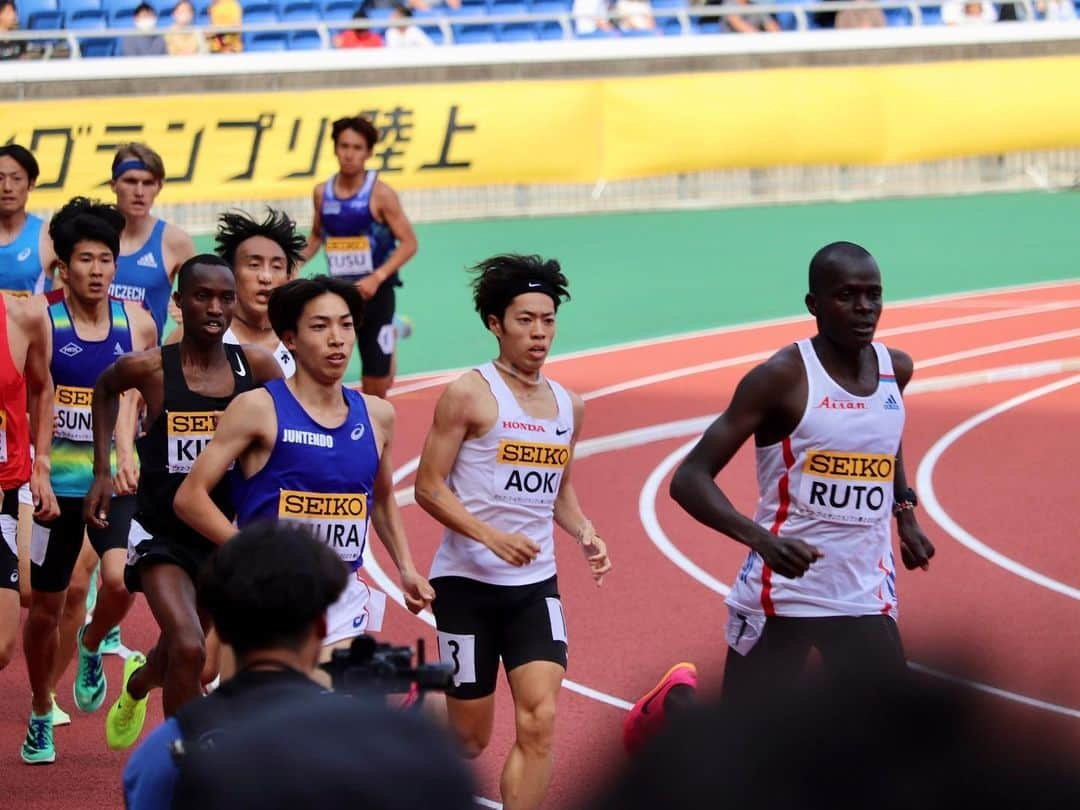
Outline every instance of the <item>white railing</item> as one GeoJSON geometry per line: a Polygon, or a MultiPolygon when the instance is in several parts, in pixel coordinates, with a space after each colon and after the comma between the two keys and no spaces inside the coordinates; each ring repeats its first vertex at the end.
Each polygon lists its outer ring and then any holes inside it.
{"type": "MultiPolygon", "coordinates": [[[[82,41],[121,40],[127,38],[186,33],[199,35],[201,53],[208,53],[207,38],[216,34],[237,34],[317,32],[322,50],[332,49],[334,35],[349,29],[373,29],[381,31],[394,26],[388,18],[332,21],[292,21],[242,24],[234,26],[193,26],[184,29],[162,28],[143,30],[128,28],[95,28],[15,31],[2,34],[4,40],[39,44],[40,58],[82,57],[82,41]]],[[[685,36],[695,34],[694,22],[702,18],[714,19],[753,14],[787,15],[795,19],[795,27],[793,32],[777,32],[774,37],[791,33],[812,31],[811,18],[816,13],[835,13],[845,10],[904,10],[910,15],[910,26],[891,26],[890,30],[924,26],[924,9],[944,7],[949,0],[841,0],[837,2],[794,3],[754,3],[750,5],[697,6],[680,9],[652,9],[651,16],[660,23],[673,19],[679,22],[680,33],[685,36]]],[[[589,41],[593,36],[576,34],[576,22],[599,19],[566,13],[526,13],[528,14],[426,15],[411,18],[407,23],[424,28],[439,28],[445,46],[455,44],[458,29],[464,26],[557,22],[562,29],[562,40],[589,41]]],[[[1020,21],[1036,21],[1033,0],[1010,0],[996,6],[1013,6],[1020,21]]],[[[1033,23],[1041,27],[1066,30],[1074,27],[1076,23],[1033,23]]],[[[992,25],[963,27],[968,31],[975,29],[985,32],[1000,25],[1015,27],[1016,23],[1002,23],[992,25]]],[[[621,17],[634,16],[611,11],[606,18],[617,25],[621,17]]],[[[523,45],[521,41],[497,42],[488,45],[523,45]]],[[[861,29],[858,34],[865,35],[877,29],[861,29]]],[[[14,63],[0,64],[0,72],[14,63]]],[[[838,35],[850,32],[835,31],[838,35]]]]}

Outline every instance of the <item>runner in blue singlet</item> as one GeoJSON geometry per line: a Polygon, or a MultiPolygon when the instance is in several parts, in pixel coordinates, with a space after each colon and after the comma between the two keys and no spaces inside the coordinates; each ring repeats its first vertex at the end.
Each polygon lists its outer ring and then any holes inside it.
{"type": "Polygon", "coordinates": [[[0,292],[27,296],[50,289],[52,268],[55,262],[55,254],[42,219],[26,211],[29,194],[34,188],[39,174],[38,164],[31,152],[17,144],[0,145],[0,292]]]}

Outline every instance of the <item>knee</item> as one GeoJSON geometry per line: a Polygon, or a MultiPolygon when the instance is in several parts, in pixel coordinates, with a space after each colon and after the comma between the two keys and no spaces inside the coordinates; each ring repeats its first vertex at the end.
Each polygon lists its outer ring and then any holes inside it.
{"type": "Polygon", "coordinates": [[[483,733],[474,730],[463,734],[459,733],[459,742],[461,746],[463,756],[468,759],[475,759],[479,757],[487,747],[490,742],[491,737],[490,733],[483,733]]]}
{"type": "Polygon", "coordinates": [[[192,671],[200,675],[206,659],[206,647],[205,640],[200,634],[190,633],[183,633],[169,639],[167,655],[168,666],[192,671]]]}
{"type": "Polygon", "coordinates": [[[126,601],[131,595],[124,584],[122,574],[103,577],[101,587],[100,585],[98,599],[105,598],[111,601],[120,602],[126,601]]]}
{"type": "Polygon", "coordinates": [[[36,632],[47,631],[58,626],[65,603],[64,599],[56,597],[52,594],[47,594],[43,597],[35,593],[32,597],[26,621],[27,625],[31,626],[36,632]]]}
{"type": "Polygon", "coordinates": [[[546,755],[550,752],[554,735],[555,721],[555,698],[552,696],[541,701],[534,706],[520,707],[516,710],[517,741],[520,746],[530,752],[538,755],[546,755]]]}

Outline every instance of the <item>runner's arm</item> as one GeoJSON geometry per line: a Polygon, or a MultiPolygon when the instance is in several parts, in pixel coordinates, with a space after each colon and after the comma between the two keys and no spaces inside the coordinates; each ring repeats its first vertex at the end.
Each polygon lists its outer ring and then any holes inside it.
{"type": "Polygon", "coordinates": [[[777,573],[790,578],[800,577],[821,554],[816,548],[797,538],[776,536],[737,510],[715,482],[716,475],[727,465],[738,450],[764,422],[774,405],[777,391],[788,391],[794,382],[789,368],[770,360],[750,371],[739,383],[728,408],[712,424],[676,470],[670,486],[671,497],[697,521],[744,544],[761,555],[777,573]]]}
{"type": "Polygon", "coordinates": [[[380,284],[402,268],[418,251],[418,242],[413,228],[403,209],[397,194],[385,183],[377,180],[372,198],[377,214],[390,229],[398,243],[396,247],[381,266],[375,269],[372,276],[378,279],[380,284]]]}
{"type": "Polygon", "coordinates": [[[313,206],[314,210],[312,224],[307,243],[301,253],[301,262],[306,263],[317,253],[324,243],[324,236],[322,230],[320,208],[325,184],[321,183],[315,186],[313,193],[313,206]]]}
{"type": "MultiPolygon", "coordinates": [[[[897,513],[896,518],[902,561],[908,570],[919,568],[925,571],[929,569],[929,562],[936,552],[932,543],[919,526],[913,509],[904,509],[897,513]]],[[[890,352],[898,387],[902,394],[914,374],[914,363],[908,354],[890,348],[890,352]]],[[[901,501],[909,486],[904,465],[902,442],[897,452],[894,474],[894,494],[901,496],[896,499],[901,501]]]]}
{"type": "Polygon", "coordinates": [[[163,239],[165,251],[168,253],[167,264],[169,268],[169,278],[170,284],[175,283],[176,276],[181,265],[196,254],[196,248],[192,238],[184,229],[172,224],[167,224],[163,239]]]}
{"type": "Polygon", "coordinates": [[[432,426],[426,439],[415,483],[415,495],[417,504],[443,525],[461,535],[469,537],[486,546],[503,559],[515,565],[523,565],[536,558],[540,547],[522,535],[509,535],[474,517],[449,488],[446,482],[460,448],[468,434],[475,400],[467,375],[452,383],[443,393],[437,404],[432,426]]]}
{"type": "Polygon", "coordinates": [[[584,416],[584,403],[578,395],[571,394],[574,416],[574,431],[571,444],[571,459],[565,467],[554,506],[554,520],[562,528],[577,539],[585,550],[592,574],[599,586],[603,578],[612,568],[605,543],[596,532],[591,521],[586,517],[578,499],[571,480],[571,471],[574,451],[581,432],[584,416]]]}
{"type": "Polygon", "coordinates": [[[20,319],[27,334],[28,344],[24,367],[24,376],[27,388],[30,435],[35,452],[30,484],[36,517],[46,521],[58,516],[59,510],[51,485],[51,445],[53,433],[54,409],[54,386],[48,362],[51,356],[51,332],[43,305],[36,301],[30,301],[21,309],[26,316],[20,319]]]}
{"type": "Polygon", "coordinates": [[[160,352],[154,350],[123,355],[99,375],[95,384],[92,401],[92,416],[94,440],[93,482],[83,504],[84,517],[88,524],[100,528],[107,526],[107,516],[114,488],[111,465],[111,451],[118,424],[122,400],[126,409],[133,411],[134,395],[124,396],[125,392],[137,387],[142,380],[160,367],[160,352]]]}
{"type": "MultiPolygon", "coordinates": [[[[138,486],[139,469],[134,444],[139,425],[139,418],[144,406],[141,394],[136,390],[122,398],[118,416],[114,430],[117,463],[115,487],[119,494],[133,494],[138,486]]],[[[133,352],[142,352],[157,346],[157,326],[150,313],[142,306],[133,302],[126,302],[125,307],[131,327],[133,352]]]]}
{"type": "Polygon", "coordinates": [[[283,377],[283,373],[279,364],[271,352],[267,351],[264,347],[253,344],[246,344],[241,347],[251,369],[254,381],[257,385],[261,385],[271,380],[283,377]]]}
{"type": "Polygon", "coordinates": [[[262,440],[268,427],[276,432],[276,422],[268,396],[263,389],[240,395],[229,404],[218,423],[214,437],[196,459],[189,473],[176,493],[174,507],[176,515],[198,533],[215,543],[222,544],[236,533],[235,527],[212,500],[210,493],[224,477],[230,467],[247,450],[262,440]]]}
{"type": "Polygon", "coordinates": [[[390,403],[378,398],[364,396],[373,422],[378,424],[383,440],[380,456],[380,462],[374,486],[374,500],[371,511],[371,521],[379,538],[398,570],[407,606],[414,614],[431,604],[435,594],[430,584],[417,570],[410,549],[394,491],[392,450],[395,424],[395,413],[390,403]]]}

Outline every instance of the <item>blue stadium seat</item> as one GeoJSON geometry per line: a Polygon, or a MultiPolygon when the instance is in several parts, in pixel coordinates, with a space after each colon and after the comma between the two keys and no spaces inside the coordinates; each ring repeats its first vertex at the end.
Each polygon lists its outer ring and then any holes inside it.
{"type": "Polygon", "coordinates": [[[704,23],[697,23],[693,26],[698,34],[718,34],[727,33],[723,23],[711,21],[704,23]]]}
{"type": "Polygon", "coordinates": [[[575,33],[575,37],[578,39],[607,39],[618,38],[621,34],[616,30],[605,30],[600,28],[588,33],[575,33]]]}
{"type": "Polygon", "coordinates": [[[367,16],[369,20],[376,21],[385,21],[390,19],[393,13],[393,8],[386,7],[384,8],[372,8],[367,11],[367,16]]]}
{"type": "Polygon", "coordinates": [[[454,27],[454,40],[456,44],[475,44],[490,43],[495,41],[495,33],[493,27],[487,24],[464,24],[454,27]]]}
{"type": "Polygon", "coordinates": [[[330,2],[324,4],[322,10],[322,17],[324,21],[333,22],[351,20],[358,4],[352,0],[330,0],[330,2]]]}
{"type": "Polygon", "coordinates": [[[67,13],[67,21],[66,28],[75,30],[89,30],[106,29],[108,26],[107,14],[99,9],[85,9],[67,13]]]}
{"type": "MultiPolygon", "coordinates": [[[[121,8],[109,12],[109,26],[115,28],[134,28],[134,8],[121,8]]],[[[168,21],[162,20],[159,16],[159,25],[167,25],[168,21]]]]}
{"type": "Polygon", "coordinates": [[[39,12],[46,12],[58,10],[57,0],[21,0],[17,5],[20,27],[25,28],[30,28],[30,18],[35,14],[39,12]]]}
{"type": "Polygon", "coordinates": [[[64,16],[63,12],[51,10],[46,10],[42,11],[36,11],[29,15],[28,30],[57,30],[64,27],[64,16]]]}
{"type": "Polygon", "coordinates": [[[651,0],[651,5],[654,10],[666,10],[683,9],[688,7],[688,3],[687,0],[651,0]]]}
{"type": "Polygon", "coordinates": [[[292,32],[289,36],[288,44],[289,50],[320,50],[322,47],[322,41],[317,31],[311,30],[292,32]]]}
{"type": "Polygon", "coordinates": [[[284,51],[288,49],[288,42],[285,34],[277,32],[258,32],[244,35],[244,50],[254,52],[263,52],[284,51]]]}
{"type": "Polygon", "coordinates": [[[533,14],[551,14],[570,13],[572,10],[573,0],[533,0],[532,7],[533,14]]]}
{"type": "Polygon", "coordinates": [[[435,45],[442,45],[445,41],[445,35],[442,29],[437,25],[424,25],[420,27],[427,35],[435,45]]]}
{"type": "Polygon", "coordinates": [[[118,45],[115,38],[79,38],[79,44],[80,52],[84,58],[103,58],[115,56],[119,51],[118,45]]]}
{"type": "Polygon", "coordinates": [[[124,10],[133,10],[140,4],[140,0],[101,0],[100,6],[110,17],[114,16],[117,11],[124,10]]]}
{"type": "Polygon", "coordinates": [[[659,36],[660,32],[657,30],[642,30],[630,29],[622,32],[622,37],[633,38],[646,38],[659,36]]]}
{"type": "Polygon", "coordinates": [[[243,13],[243,21],[247,23],[249,14],[264,14],[268,12],[272,12],[277,17],[279,13],[278,3],[274,0],[241,0],[241,5],[243,13]]]}
{"type": "Polygon", "coordinates": [[[565,33],[561,25],[558,21],[552,20],[536,23],[537,39],[546,41],[553,40],[563,40],[565,33]]]}
{"type": "Polygon", "coordinates": [[[888,26],[908,26],[912,25],[912,14],[907,8],[889,8],[884,10],[884,14],[888,26]]]}
{"type": "Polygon", "coordinates": [[[488,0],[461,0],[461,10],[467,10],[474,15],[487,13],[488,4],[488,0]]]}
{"type": "Polygon", "coordinates": [[[517,22],[513,23],[500,24],[496,26],[495,35],[496,40],[500,42],[523,42],[534,41],[538,38],[534,24],[530,22],[517,22]]]}
{"type": "Polygon", "coordinates": [[[921,7],[922,21],[923,25],[942,25],[941,10],[940,6],[928,6],[926,7],[921,7]]]}
{"type": "Polygon", "coordinates": [[[316,4],[310,0],[295,0],[292,2],[288,2],[283,5],[281,17],[281,21],[305,22],[316,21],[320,21],[322,18],[321,12],[316,4]]]}
{"type": "Polygon", "coordinates": [[[59,9],[63,11],[69,16],[76,12],[91,10],[94,11],[102,11],[102,5],[100,0],[60,0],[59,9]]]}
{"type": "Polygon", "coordinates": [[[245,24],[251,23],[253,24],[277,22],[279,19],[278,14],[276,9],[268,4],[262,4],[257,7],[253,7],[250,11],[245,9],[242,21],[245,24]]]}
{"type": "MultiPolygon", "coordinates": [[[[659,18],[657,21],[664,35],[669,36],[679,36],[683,34],[682,24],[678,17],[667,17],[665,18],[659,18]]],[[[658,7],[654,1],[653,6],[654,9],[658,7]]]]}
{"type": "Polygon", "coordinates": [[[499,15],[522,15],[529,13],[529,4],[520,0],[491,0],[488,7],[489,13],[499,15]]]}

